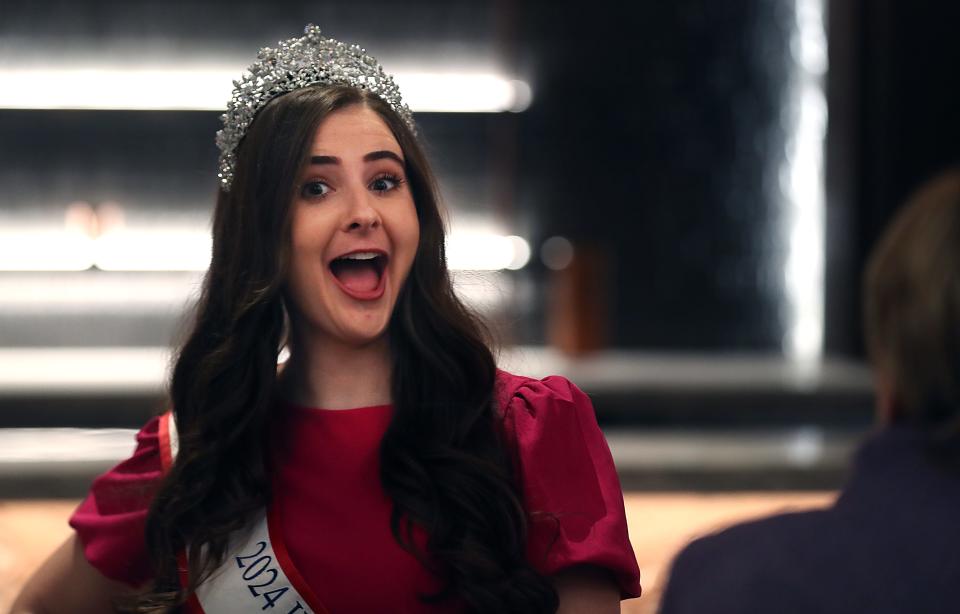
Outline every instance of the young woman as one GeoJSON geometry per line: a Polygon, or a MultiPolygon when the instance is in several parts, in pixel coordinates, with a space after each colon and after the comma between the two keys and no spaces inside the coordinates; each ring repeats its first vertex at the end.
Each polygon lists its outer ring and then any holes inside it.
{"type": "Polygon", "coordinates": [[[639,595],[639,572],[629,543],[621,493],[611,458],[586,395],[563,378],[529,379],[498,371],[479,324],[452,292],[444,257],[444,234],[435,185],[409,115],[391,79],[362,50],[327,39],[309,25],[305,36],[262,51],[251,72],[237,87],[217,142],[221,149],[221,186],[213,223],[214,248],[192,333],[179,352],[169,389],[173,411],[153,419],[140,431],[135,455],[98,479],[70,521],[76,532],[28,582],[13,611],[98,613],[120,605],[135,611],[275,612],[617,612],[620,598],[639,595]],[[285,345],[290,358],[278,367],[278,354],[285,345]]]}

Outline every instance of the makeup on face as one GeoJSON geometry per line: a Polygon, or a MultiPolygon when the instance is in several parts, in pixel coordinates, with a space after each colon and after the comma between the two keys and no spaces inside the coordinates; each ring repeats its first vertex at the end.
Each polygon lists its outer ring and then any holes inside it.
{"type": "Polygon", "coordinates": [[[288,291],[298,317],[313,333],[350,343],[367,343],[385,332],[400,290],[410,271],[419,240],[419,224],[413,198],[406,181],[402,152],[386,123],[373,111],[361,105],[332,112],[318,127],[293,205],[291,235],[291,260],[288,291]]]}

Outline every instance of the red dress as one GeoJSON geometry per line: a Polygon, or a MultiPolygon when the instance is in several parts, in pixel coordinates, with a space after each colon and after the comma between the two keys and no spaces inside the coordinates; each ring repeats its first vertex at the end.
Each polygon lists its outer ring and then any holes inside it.
{"type": "MultiPolygon", "coordinates": [[[[391,417],[391,405],[341,410],[328,410],[288,405],[281,410],[285,440],[279,448],[274,496],[279,506],[282,530],[290,557],[308,585],[331,613],[366,612],[438,613],[460,611],[450,604],[426,605],[416,595],[439,589],[436,579],[398,545],[389,528],[391,502],[381,488],[379,477],[379,444],[391,417]]],[[[622,495],[613,462],[587,396],[565,378],[553,376],[540,381],[499,372],[497,393],[504,411],[505,440],[515,450],[523,494],[530,521],[527,555],[532,565],[543,574],[551,575],[573,565],[590,564],[610,569],[618,581],[623,599],[640,596],[639,571],[628,536],[622,495]]],[[[151,569],[144,538],[144,524],[149,504],[161,477],[158,419],[154,417],[138,434],[135,454],[95,480],[89,494],[70,519],[70,525],[77,531],[89,562],[107,577],[137,586],[150,579],[151,569]]],[[[415,536],[422,545],[424,536],[415,536]]]]}

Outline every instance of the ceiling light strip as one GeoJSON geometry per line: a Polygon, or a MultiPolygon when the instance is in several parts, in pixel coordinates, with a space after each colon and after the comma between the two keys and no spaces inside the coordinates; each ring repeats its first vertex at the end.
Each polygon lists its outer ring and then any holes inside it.
{"type": "MultiPolygon", "coordinates": [[[[110,232],[95,238],[74,232],[36,231],[0,231],[0,271],[18,272],[35,271],[83,271],[94,267],[104,271],[206,271],[211,255],[211,239],[208,232],[196,230],[128,230],[110,232]]],[[[529,244],[523,237],[480,233],[454,233],[447,238],[446,246],[448,267],[452,270],[492,271],[505,269],[516,270],[528,265],[531,253],[529,244]]]]}
{"type": "MultiPolygon", "coordinates": [[[[162,111],[166,110],[223,111],[231,93],[232,82],[241,72],[233,68],[132,68],[91,66],[78,68],[41,67],[23,68],[0,67],[0,109],[127,110],[162,111]]],[[[402,72],[393,74],[413,112],[490,113],[524,111],[532,100],[531,88],[527,83],[494,73],[473,73],[465,71],[443,72],[402,72]]]]}

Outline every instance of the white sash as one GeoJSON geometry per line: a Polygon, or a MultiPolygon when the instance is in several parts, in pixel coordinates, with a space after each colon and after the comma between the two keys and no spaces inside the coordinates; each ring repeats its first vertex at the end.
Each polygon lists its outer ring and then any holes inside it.
{"type": "MultiPolygon", "coordinates": [[[[269,611],[276,614],[328,614],[319,602],[291,561],[277,526],[277,510],[275,506],[268,513],[262,512],[250,528],[231,537],[223,564],[200,585],[188,604],[194,612],[206,614],[251,614],[269,611]]],[[[160,417],[159,433],[163,471],[167,471],[175,459],[178,447],[176,427],[171,411],[160,417]]],[[[185,556],[178,557],[181,568],[181,583],[186,581],[185,556]]]]}

